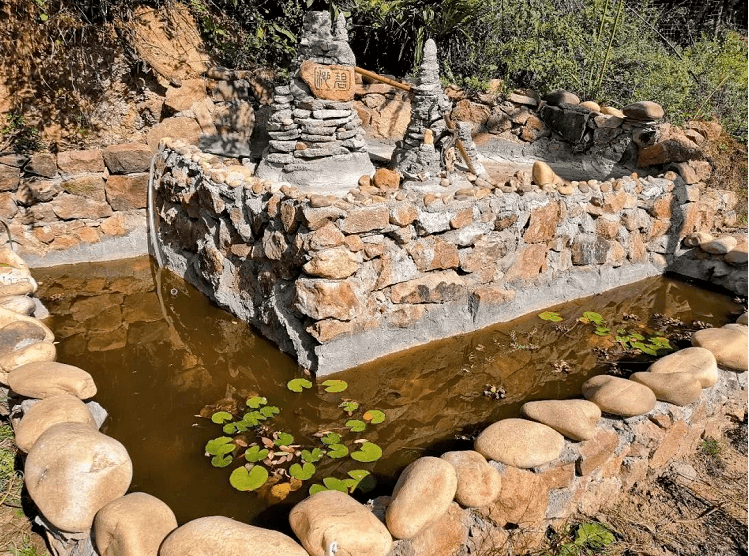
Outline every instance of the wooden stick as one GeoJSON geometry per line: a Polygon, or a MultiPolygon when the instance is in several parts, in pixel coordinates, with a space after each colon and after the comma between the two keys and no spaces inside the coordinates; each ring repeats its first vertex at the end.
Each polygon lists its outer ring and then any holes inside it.
{"type": "Polygon", "coordinates": [[[355,67],[355,72],[374,80],[375,80],[406,91],[410,93],[412,89],[410,85],[389,78],[364,69],[359,67],[355,67]]]}
{"type": "Polygon", "coordinates": [[[477,172],[471,161],[465,148],[462,142],[458,136],[456,128],[449,115],[446,111],[443,115],[444,120],[449,131],[454,134],[455,138],[455,143],[469,170],[472,174],[477,175],[477,172]]]}

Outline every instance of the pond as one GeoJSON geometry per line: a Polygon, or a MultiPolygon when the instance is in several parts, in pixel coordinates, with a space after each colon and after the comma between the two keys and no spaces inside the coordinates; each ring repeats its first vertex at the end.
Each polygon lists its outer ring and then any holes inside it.
{"type": "Polygon", "coordinates": [[[721,326],[743,310],[731,297],[670,278],[654,278],[550,309],[545,321],[536,313],[470,334],[436,342],[387,357],[331,377],[348,383],[344,392],[327,392],[321,384],[296,394],[287,388],[288,381],[301,376],[293,360],[231,315],[212,305],[202,294],[173,274],[156,270],[148,257],[115,262],[36,269],[40,297],[52,313],[48,323],[58,338],[58,360],[88,370],[98,386],[97,401],[111,413],[102,430],[124,444],[133,459],[134,475],[131,489],[156,495],[173,509],[180,523],[205,515],[225,515],[248,523],[285,530],[288,509],[306,495],[311,485],[330,477],[346,480],[348,470],[369,470],[380,484],[372,493],[356,495],[362,501],[390,490],[400,470],[417,457],[471,447],[471,437],[492,421],[519,414],[521,404],[528,400],[579,397],[581,384],[590,376],[605,372],[626,373],[645,369],[654,358],[643,351],[669,352],[663,346],[686,346],[692,329],[711,325],[721,326]],[[373,463],[326,457],[316,463],[315,475],[302,483],[280,480],[298,491],[267,486],[257,492],[241,492],[230,486],[231,471],[248,462],[241,456],[223,468],[213,467],[203,451],[207,441],[225,434],[209,417],[216,411],[249,412],[244,400],[260,395],[279,410],[256,429],[240,433],[240,443],[251,444],[281,431],[292,435],[298,450],[325,447],[315,433],[335,431],[350,452],[360,451],[363,439],[382,448],[382,457],[373,463]],[[344,425],[350,418],[361,422],[366,430],[355,433],[344,425]],[[341,406],[345,400],[360,404],[349,416],[341,406]],[[372,417],[371,409],[384,412],[385,421],[374,425],[372,417]]]}

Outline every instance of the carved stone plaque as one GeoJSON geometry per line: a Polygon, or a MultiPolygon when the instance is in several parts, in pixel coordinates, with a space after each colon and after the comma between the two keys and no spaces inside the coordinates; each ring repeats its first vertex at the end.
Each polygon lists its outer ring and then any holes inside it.
{"type": "Polygon", "coordinates": [[[339,101],[348,101],[353,99],[355,89],[354,68],[350,66],[317,64],[308,60],[302,63],[300,69],[300,77],[310,88],[313,96],[321,99],[339,101]]]}

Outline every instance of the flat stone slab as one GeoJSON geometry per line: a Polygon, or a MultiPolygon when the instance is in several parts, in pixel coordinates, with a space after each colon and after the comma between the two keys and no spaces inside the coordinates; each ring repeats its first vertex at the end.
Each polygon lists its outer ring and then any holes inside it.
{"type": "MultiPolygon", "coordinates": [[[[719,366],[742,372],[746,372],[748,368],[748,359],[747,352],[749,344],[747,333],[740,328],[718,328],[706,329],[695,332],[692,336],[692,342],[693,346],[704,348],[712,352],[719,366]]],[[[740,327],[747,328],[742,325],[734,325],[740,327]]]]}
{"type": "Polygon", "coordinates": [[[653,409],[657,400],[655,395],[648,387],[633,381],[607,375],[598,375],[585,382],[582,387],[583,396],[597,405],[603,412],[626,417],[630,417],[645,414],[653,409]]]}
{"type": "Polygon", "coordinates": [[[697,400],[701,394],[702,386],[700,382],[693,374],[685,372],[661,373],[637,372],[630,376],[630,380],[637,382],[646,386],[652,390],[658,400],[681,406],[687,405],[697,400]]]}
{"type": "Polygon", "coordinates": [[[564,447],[564,437],[552,428],[540,423],[523,419],[503,419],[486,428],[476,439],[474,443],[474,449],[487,458],[512,466],[522,468],[529,468],[541,466],[558,458],[564,447]]]}
{"type": "Polygon", "coordinates": [[[707,349],[699,347],[689,347],[663,357],[649,366],[648,372],[656,374],[667,373],[688,373],[697,378],[703,388],[714,386],[719,378],[716,359],[712,352],[707,349]]]}
{"type": "Polygon", "coordinates": [[[545,424],[571,440],[580,441],[588,440],[595,435],[596,425],[601,416],[601,409],[595,404],[587,400],[546,400],[527,402],[522,406],[521,411],[524,417],[545,424]]]}

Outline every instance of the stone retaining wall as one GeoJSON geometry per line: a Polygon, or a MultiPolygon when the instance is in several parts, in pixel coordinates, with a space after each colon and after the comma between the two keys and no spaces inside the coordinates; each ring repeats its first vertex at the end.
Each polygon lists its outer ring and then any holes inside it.
{"type": "MultiPolygon", "coordinates": [[[[156,163],[156,205],[158,234],[166,265],[224,307],[250,323],[320,377],[399,350],[510,319],[559,302],[597,293],[666,271],[685,255],[681,240],[693,232],[719,227],[735,200],[734,194],[686,184],[675,172],[641,178],[635,174],[617,180],[577,182],[575,186],[541,191],[529,181],[519,190],[485,187],[441,187],[434,194],[361,186],[340,197],[301,193],[296,188],[253,177],[251,169],[179,142],[164,142],[156,163]]],[[[740,278],[747,265],[737,260],[724,266],[740,278]]],[[[746,251],[745,237],[740,245],[731,248],[746,251]]]]}

